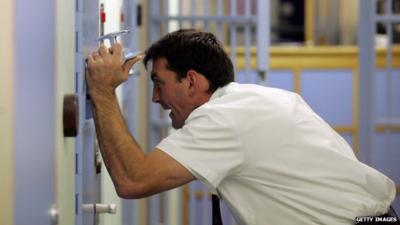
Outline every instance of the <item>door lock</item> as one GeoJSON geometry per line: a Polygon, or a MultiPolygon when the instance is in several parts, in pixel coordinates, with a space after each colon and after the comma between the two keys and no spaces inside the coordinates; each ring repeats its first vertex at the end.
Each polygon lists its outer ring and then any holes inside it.
{"type": "Polygon", "coordinates": [[[78,95],[74,94],[66,94],[65,96],[64,94],[63,105],[63,127],[64,137],[76,137],[78,133],[79,119],[79,102],[78,95]]]}

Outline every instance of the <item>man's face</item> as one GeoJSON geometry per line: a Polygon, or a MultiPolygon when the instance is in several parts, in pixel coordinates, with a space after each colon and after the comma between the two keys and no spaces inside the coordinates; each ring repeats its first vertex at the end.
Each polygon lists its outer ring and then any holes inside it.
{"type": "Polygon", "coordinates": [[[172,125],[175,129],[179,129],[183,126],[185,121],[191,112],[193,111],[194,107],[191,103],[189,92],[190,85],[188,79],[183,78],[178,82],[177,75],[174,71],[167,69],[167,61],[164,57],[153,61],[151,71],[151,78],[153,82],[153,92],[152,101],[161,105],[165,109],[170,109],[171,111],[169,115],[172,121],[172,125]]]}

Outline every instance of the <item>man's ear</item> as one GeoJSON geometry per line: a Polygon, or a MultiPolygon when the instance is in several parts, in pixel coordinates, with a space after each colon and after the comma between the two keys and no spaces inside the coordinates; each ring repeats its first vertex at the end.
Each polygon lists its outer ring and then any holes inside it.
{"type": "Polygon", "coordinates": [[[198,76],[199,74],[194,70],[189,70],[186,75],[186,78],[188,82],[189,94],[191,96],[195,93],[198,85],[197,83],[198,81],[198,76]]]}
{"type": "Polygon", "coordinates": [[[206,77],[202,74],[194,70],[189,70],[186,75],[186,79],[188,83],[188,87],[190,96],[192,96],[195,94],[205,93],[209,91],[210,85],[210,84],[206,77]]]}

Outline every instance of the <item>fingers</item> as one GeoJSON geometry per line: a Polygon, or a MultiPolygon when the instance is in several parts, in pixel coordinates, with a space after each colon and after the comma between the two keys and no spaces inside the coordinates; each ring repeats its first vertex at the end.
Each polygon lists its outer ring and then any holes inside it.
{"type": "Polygon", "coordinates": [[[109,49],[103,44],[102,43],[98,49],[98,53],[102,56],[104,56],[110,53],[109,49]]]}
{"type": "MultiPolygon", "coordinates": [[[[115,44],[109,48],[105,47],[107,46],[103,44],[101,44],[97,50],[97,51],[92,52],[87,58],[87,61],[85,62],[92,64],[96,61],[102,60],[105,59],[103,60],[107,59],[105,58],[112,59],[108,57],[111,57],[117,59],[118,59],[119,62],[122,58],[122,54],[123,50],[122,44],[118,43],[115,44]]],[[[133,65],[136,61],[131,64],[133,65]]]]}
{"type": "Polygon", "coordinates": [[[87,62],[92,62],[97,61],[102,58],[107,57],[110,53],[108,48],[103,44],[101,44],[97,51],[92,52],[88,57],[87,60],[87,62]]]}
{"type": "Polygon", "coordinates": [[[123,50],[122,44],[118,43],[115,43],[115,44],[111,46],[110,51],[111,52],[113,53],[111,54],[117,55],[121,55],[123,50]]]}
{"type": "Polygon", "coordinates": [[[132,64],[132,65],[141,60],[145,57],[144,56],[143,54],[139,54],[129,59],[126,59],[124,63],[125,64],[132,64]]]}
{"type": "Polygon", "coordinates": [[[125,74],[129,73],[129,71],[135,63],[143,59],[145,57],[141,54],[139,55],[138,55],[132,58],[125,61],[122,67],[123,67],[123,71],[125,74]]]}
{"type": "Polygon", "coordinates": [[[91,53],[90,56],[89,54],[86,60],[87,65],[88,64],[92,64],[94,62],[94,58],[91,53]]]}
{"type": "Polygon", "coordinates": [[[99,53],[100,52],[95,51],[97,52],[93,52],[91,56],[92,56],[94,60],[97,60],[102,57],[101,56],[99,53]]]}
{"type": "Polygon", "coordinates": [[[110,52],[108,48],[103,44],[101,44],[97,50],[97,51],[92,52],[92,54],[90,55],[94,60],[98,60],[100,58],[105,57],[110,54],[110,52]]]}
{"type": "Polygon", "coordinates": [[[98,56],[104,57],[110,54],[113,55],[119,56],[122,55],[123,49],[122,45],[119,43],[117,43],[115,44],[109,48],[105,47],[107,46],[103,44],[102,43],[99,47],[97,51],[96,51],[91,54],[94,60],[95,60],[101,57],[98,56]]]}

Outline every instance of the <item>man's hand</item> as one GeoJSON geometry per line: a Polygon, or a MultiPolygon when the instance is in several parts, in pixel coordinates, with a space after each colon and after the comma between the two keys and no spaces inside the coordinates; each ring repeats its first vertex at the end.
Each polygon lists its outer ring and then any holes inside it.
{"type": "Polygon", "coordinates": [[[97,50],[87,57],[86,79],[89,89],[89,94],[94,95],[113,94],[116,87],[128,79],[129,71],[133,65],[137,62],[142,59],[142,56],[138,56],[126,61],[123,60],[123,48],[121,44],[117,43],[110,48],[107,48],[103,43],[97,50]]]}

